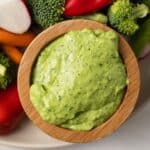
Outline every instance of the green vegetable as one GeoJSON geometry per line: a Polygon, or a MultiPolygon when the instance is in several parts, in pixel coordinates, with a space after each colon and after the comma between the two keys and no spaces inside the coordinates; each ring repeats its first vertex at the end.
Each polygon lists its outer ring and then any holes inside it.
{"type": "Polygon", "coordinates": [[[0,89],[6,89],[9,84],[13,82],[12,81],[16,78],[17,70],[17,69],[16,65],[12,63],[10,59],[1,52],[0,53],[0,89]]]}
{"type": "Polygon", "coordinates": [[[95,21],[105,24],[107,24],[108,20],[108,17],[105,15],[101,13],[94,13],[94,14],[82,16],[78,16],[73,18],[74,19],[86,19],[95,21]]]}
{"type": "Polygon", "coordinates": [[[0,64],[0,74],[1,76],[5,76],[6,71],[6,67],[4,65],[0,64]]]}
{"type": "Polygon", "coordinates": [[[142,0],[140,1],[150,7],[150,0],[142,0]]]}
{"type": "Polygon", "coordinates": [[[62,20],[62,15],[64,10],[65,0],[27,0],[27,3],[31,12],[33,18],[35,22],[41,26],[41,27],[46,28],[62,20]]]}
{"type": "Polygon", "coordinates": [[[130,0],[118,0],[111,5],[109,9],[108,14],[109,21],[112,26],[112,27],[116,28],[119,32],[124,34],[127,35],[132,35],[139,29],[139,25],[137,24],[137,20],[138,18],[142,18],[146,17],[149,12],[149,8],[144,4],[138,4],[136,5],[130,2],[130,0]]]}
{"type": "Polygon", "coordinates": [[[130,42],[131,46],[135,52],[137,56],[139,56],[143,49],[149,44],[150,44],[150,18],[144,22],[140,27],[139,31],[133,36],[131,38],[130,42]]]}

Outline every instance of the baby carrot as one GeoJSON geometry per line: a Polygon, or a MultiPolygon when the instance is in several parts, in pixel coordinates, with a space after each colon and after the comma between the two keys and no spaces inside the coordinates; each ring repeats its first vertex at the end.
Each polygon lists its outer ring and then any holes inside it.
{"type": "Polygon", "coordinates": [[[25,47],[29,45],[31,41],[35,38],[35,34],[34,34],[31,32],[27,32],[23,34],[14,34],[2,29],[0,29],[0,43],[3,44],[15,46],[20,47],[25,47]]]}
{"type": "Polygon", "coordinates": [[[4,52],[14,63],[19,64],[21,60],[23,54],[16,48],[12,46],[4,45],[3,44],[2,48],[4,52]]]}

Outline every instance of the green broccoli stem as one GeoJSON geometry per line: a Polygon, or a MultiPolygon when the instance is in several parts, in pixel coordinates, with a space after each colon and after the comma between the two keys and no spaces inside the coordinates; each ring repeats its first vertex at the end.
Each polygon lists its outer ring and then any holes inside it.
{"type": "Polygon", "coordinates": [[[146,17],[149,12],[149,9],[147,5],[143,4],[137,4],[133,9],[134,18],[137,19],[138,18],[142,18],[146,17]]]}
{"type": "Polygon", "coordinates": [[[99,22],[103,24],[107,24],[108,20],[108,17],[105,15],[101,13],[96,13],[92,14],[83,16],[77,16],[72,18],[75,19],[86,19],[95,21],[99,22]]]}

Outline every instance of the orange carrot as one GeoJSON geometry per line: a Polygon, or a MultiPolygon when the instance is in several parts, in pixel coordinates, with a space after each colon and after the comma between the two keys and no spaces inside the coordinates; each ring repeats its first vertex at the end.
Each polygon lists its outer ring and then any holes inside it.
{"type": "Polygon", "coordinates": [[[2,48],[4,52],[14,63],[19,64],[21,60],[23,54],[16,48],[12,46],[4,45],[3,44],[2,48]]]}
{"type": "Polygon", "coordinates": [[[9,32],[2,29],[0,29],[0,43],[3,44],[15,46],[20,47],[25,47],[29,45],[31,41],[35,38],[35,34],[34,34],[31,32],[27,32],[23,34],[14,34],[9,32]]]}

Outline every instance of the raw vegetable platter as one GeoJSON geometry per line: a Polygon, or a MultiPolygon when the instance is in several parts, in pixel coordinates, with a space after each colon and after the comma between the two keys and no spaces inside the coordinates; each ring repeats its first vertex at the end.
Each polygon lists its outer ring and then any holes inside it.
{"type": "MultiPolygon", "coordinates": [[[[149,65],[150,43],[150,0],[140,0],[136,1],[132,0],[84,0],[18,0],[1,0],[0,3],[0,50],[0,136],[0,143],[3,144],[24,147],[55,147],[68,145],[68,143],[58,141],[46,135],[36,127],[25,117],[24,112],[19,99],[16,80],[17,78],[17,70],[24,52],[27,47],[38,34],[47,28],[55,24],[64,20],[77,19],[84,19],[93,20],[111,27],[124,36],[128,41],[140,62],[142,71],[144,67],[149,65]]],[[[148,82],[149,78],[147,75],[143,80],[148,82]]],[[[142,89],[143,94],[146,92],[142,89]]]]}

